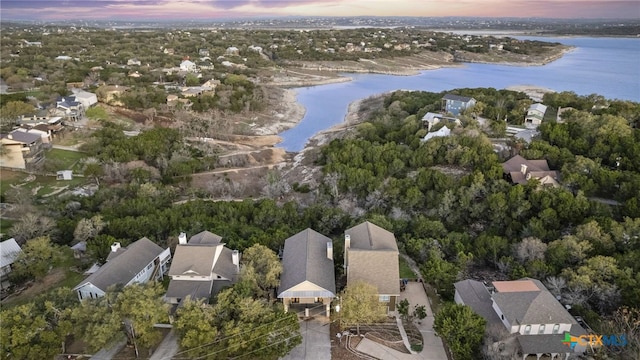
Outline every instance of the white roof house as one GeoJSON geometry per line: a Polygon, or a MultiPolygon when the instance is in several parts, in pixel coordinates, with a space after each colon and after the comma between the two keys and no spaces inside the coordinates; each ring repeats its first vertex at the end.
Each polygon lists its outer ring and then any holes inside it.
{"type": "Polygon", "coordinates": [[[180,65],[180,70],[183,71],[187,71],[191,72],[196,70],[196,64],[189,60],[184,60],[180,65]]]}
{"type": "Polygon", "coordinates": [[[2,279],[1,288],[3,289],[9,286],[9,282],[4,279],[11,271],[11,266],[15,261],[18,256],[22,251],[22,250],[14,238],[12,238],[7,240],[0,243],[0,278],[2,279]]]}
{"type": "Polygon", "coordinates": [[[96,94],[80,89],[75,88],[71,90],[74,94],[77,102],[81,103],[83,105],[84,109],[87,109],[98,102],[96,94]]]}

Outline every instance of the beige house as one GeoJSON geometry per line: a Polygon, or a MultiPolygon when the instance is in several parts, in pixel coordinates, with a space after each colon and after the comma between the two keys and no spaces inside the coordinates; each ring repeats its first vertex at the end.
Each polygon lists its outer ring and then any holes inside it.
{"type": "Polygon", "coordinates": [[[0,145],[2,149],[0,153],[0,167],[19,169],[31,169],[43,163],[44,159],[44,149],[41,135],[33,133],[14,130],[7,134],[0,134],[0,145]]]}
{"type": "Polygon", "coordinates": [[[560,175],[558,171],[550,170],[547,162],[545,159],[537,160],[528,160],[519,155],[517,155],[502,164],[504,179],[515,184],[525,184],[531,179],[536,179],[540,182],[541,186],[550,186],[555,187],[559,186],[560,175]]]}
{"type": "MultiPolygon", "coordinates": [[[[283,301],[285,312],[292,307],[303,307],[310,310],[324,305],[325,315],[330,316],[330,304],[336,293],[333,254],[333,244],[331,239],[309,228],[285,240],[283,255],[283,271],[277,297],[283,301]]],[[[309,310],[305,310],[307,316],[309,310]]]]}
{"type": "Polygon", "coordinates": [[[379,301],[386,304],[388,311],[395,311],[395,306],[400,293],[399,260],[399,252],[394,234],[370,222],[365,222],[345,231],[344,260],[344,265],[347,278],[347,287],[352,283],[360,281],[373,285],[378,289],[379,301]]]}
{"type": "Polygon", "coordinates": [[[532,128],[539,126],[542,122],[547,109],[547,106],[540,103],[535,103],[530,106],[527,111],[525,118],[525,126],[532,128]]]}
{"type": "Polygon", "coordinates": [[[171,304],[179,304],[187,297],[208,301],[212,294],[225,287],[230,286],[237,281],[240,271],[240,253],[236,250],[232,250],[225,247],[221,237],[208,231],[204,231],[192,236],[188,241],[185,233],[179,234],[179,243],[175,250],[172,263],[168,274],[171,279],[164,299],[171,304]]]}

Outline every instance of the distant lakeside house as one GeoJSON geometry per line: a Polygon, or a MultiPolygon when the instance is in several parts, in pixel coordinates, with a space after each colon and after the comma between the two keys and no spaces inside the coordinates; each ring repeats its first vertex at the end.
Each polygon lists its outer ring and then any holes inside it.
{"type": "Polygon", "coordinates": [[[456,116],[460,115],[462,111],[463,111],[476,105],[476,101],[474,98],[452,94],[446,94],[442,99],[442,107],[444,112],[450,113],[456,116]]]}
{"type": "Polygon", "coordinates": [[[540,103],[535,103],[530,106],[527,111],[525,118],[525,126],[529,128],[534,128],[539,126],[542,122],[547,109],[547,106],[540,103]]]}
{"type": "Polygon", "coordinates": [[[484,318],[487,322],[487,326],[496,326],[505,328],[514,341],[510,342],[506,339],[502,340],[503,345],[508,343],[516,347],[523,360],[532,355],[539,359],[546,354],[551,359],[568,359],[571,354],[585,352],[585,346],[579,344],[572,348],[563,342],[567,333],[573,336],[578,336],[586,334],[585,330],[555,297],[547,289],[539,280],[526,278],[514,281],[494,281],[488,288],[484,283],[474,280],[465,280],[455,283],[455,294],[454,299],[457,304],[467,305],[476,313],[484,318]]]}
{"type": "Polygon", "coordinates": [[[283,252],[282,262],[283,270],[278,291],[278,298],[282,300],[285,312],[292,308],[297,309],[324,306],[326,316],[330,316],[330,305],[332,300],[336,295],[333,253],[333,244],[331,239],[309,228],[286,239],[283,252]]]}
{"type": "Polygon", "coordinates": [[[104,296],[109,287],[117,285],[127,286],[136,283],[144,284],[150,281],[160,280],[167,271],[171,255],[169,248],[163,249],[148,238],[144,237],[124,248],[117,242],[111,245],[111,251],[105,264],[96,271],[72,289],[77,292],[78,300],[99,298],[104,296]]]}
{"type": "Polygon", "coordinates": [[[226,247],[221,237],[208,231],[204,231],[192,236],[188,241],[185,233],[179,234],[179,243],[176,247],[171,266],[168,273],[170,280],[165,299],[170,304],[178,305],[189,296],[192,300],[201,300],[208,302],[211,296],[225,287],[231,286],[237,282],[240,272],[240,253],[236,250],[232,250],[226,247]]]}
{"type": "Polygon", "coordinates": [[[380,302],[386,305],[388,311],[394,311],[400,294],[399,259],[399,252],[394,234],[378,226],[367,221],[345,231],[344,248],[344,265],[347,278],[347,286],[359,281],[376,286],[380,302]]]}

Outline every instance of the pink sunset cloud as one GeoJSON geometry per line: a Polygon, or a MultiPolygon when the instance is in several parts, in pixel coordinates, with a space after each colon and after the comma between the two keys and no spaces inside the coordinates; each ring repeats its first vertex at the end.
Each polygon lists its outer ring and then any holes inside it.
{"type": "Polygon", "coordinates": [[[0,5],[2,12],[2,19],[41,19],[46,20],[89,19],[171,19],[180,20],[254,16],[413,16],[439,17],[443,16],[488,17],[514,17],[527,18],[534,17],[557,18],[640,18],[640,1],[533,0],[373,0],[134,0],[62,0],[3,0],[0,5]]]}

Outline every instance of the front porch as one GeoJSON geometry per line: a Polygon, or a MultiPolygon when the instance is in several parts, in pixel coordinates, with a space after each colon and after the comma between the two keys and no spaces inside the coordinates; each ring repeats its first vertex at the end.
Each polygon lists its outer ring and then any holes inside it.
{"type": "Polygon", "coordinates": [[[316,297],[312,298],[284,298],[282,299],[285,312],[294,311],[300,316],[309,317],[324,316],[329,317],[330,315],[332,298],[328,297],[316,297]]]}

